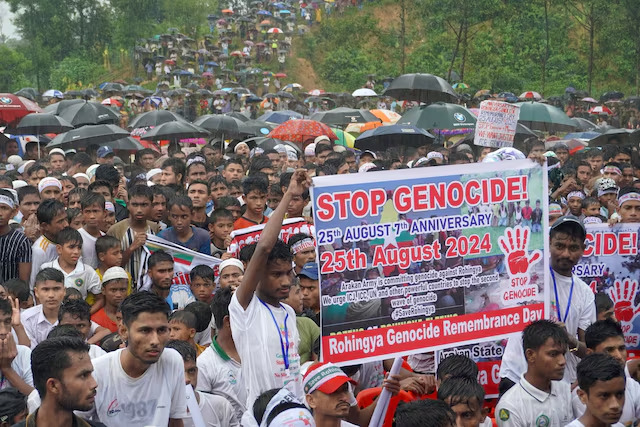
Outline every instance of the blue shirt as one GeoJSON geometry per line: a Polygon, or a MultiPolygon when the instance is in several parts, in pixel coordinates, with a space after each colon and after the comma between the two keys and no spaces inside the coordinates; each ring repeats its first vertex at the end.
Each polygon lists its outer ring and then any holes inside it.
{"type": "Polygon", "coordinates": [[[185,242],[179,240],[174,228],[170,227],[160,232],[158,235],[161,238],[191,250],[207,255],[211,255],[210,246],[211,243],[209,233],[203,229],[191,225],[191,227],[193,234],[189,240],[185,242]]]}

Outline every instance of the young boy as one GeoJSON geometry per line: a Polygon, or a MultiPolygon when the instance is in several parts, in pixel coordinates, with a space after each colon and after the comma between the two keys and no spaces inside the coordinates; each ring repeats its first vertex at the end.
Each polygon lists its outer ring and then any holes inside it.
{"type": "Polygon", "coordinates": [[[5,299],[0,301],[0,338],[3,344],[3,362],[0,366],[0,372],[2,376],[2,380],[0,383],[0,390],[9,387],[13,387],[17,389],[26,396],[33,390],[33,381],[31,373],[30,349],[15,342],[12,332],[12,318],[13,308],[10,301],[5,299]]]}
{"type": "Polygon", "coordinates": [[[624,426],[619,421],[623,411],[623,407],[626,402],[625,395],[625,384],[627,383],[623,366],[612,357],[605,354],[596,353],[588,356],[580,361],[577,366],[577,371],[579,388],[577,392],[580,400],[586,407],[584,414],[567,425],[567,427],[595,427],[624,426]]]}
{"type": "MultiPolygon", "coordinates": [[[[60,307],[58,314],[58,327],[66,325],[74,327],[81,335],[82,339],[86,342],[89,337],[91,332],[91,322],[90,307],[83,299],[65,301],[60,307]]],[[[89,354],[91,359],[104,355],[106,352],[96,345],[92,344],[90,347],[89,354]]]]}
{"type": "Polygon", "coordinates": [[[182,195],[177,195],[169,200],[169,216],[172,226],[160,232],[158,236],[168,241],[200,253],[210,255],[211,251],[209,233],[202,229],[191,224],[193,212],[193,206],[192,201],[189,197],[182,195]]]}
{"type": "Polygon", "coordinates": [[[219,287],[222,289],[230,287],[233,293],[239,285],[245,270],[245,265],[239,260],[234,258],[230,258],[223,261],[219,266],[219,287]]]}
{"type": "Polygon", "coordinates": [[[571,191],[567,196],[567,203],[570,214],[577,217],[581,217],[582,213],[582,202],[585,198],[584,192],[579,191],[571,191]]]}
{"type": "Polygon", "coordinates": [[[69,200],[68,205],[68,209],[81,209],[81,200],[89,191],[85,188],[77,187],[70,191],[68,196],[69,200]]]}
{"type": "Polygon", "coordinates": [[[600,170],[602,169],[604,162],[603,154],[600,148],[590,148],[587,154],[587,160],[590,165],[592,169],[592,173],[595,175],[600,174],[600,170]]]}
{"type": "Polygon", "coordinates": [[[178,340],[186,342],[196,350],[198,356],[204,351],[205,347],[197,344],[194,339],[196,332],[197,321],[196,317],[193,313],[183,310],[180,310],[173,312],[169,319],[169,328],[170,330],[169,339],[174,340],[178,340]]]}
{"type": "Polygon", "coordinates": [[[58,239],[56,247],[58,254],[58,258],[50,262],[42,264],[41,268],[54,268],[60,270],[64,276],[64,283],[66,288],[72,288],[77,290],[82,294],[82,298],[86,299],[89,293],[93,294],[95,298],[95,302],[91,309],[92,314],[102,308],[104,304],[101,292],[100,278],[92,267],[80,261],[83,243],[82,237],[78,231],[69,227],[62,230],[58,235],[58,239]]]}
{"type": "Polygon", "coordinates": [[[597,180],[595,187],[599,201],[601,206],[600,211],[600,215],[604,218],[608,219],[615,211],[615,204],[619,188],[611,178],[601,178],[597,180]]]}
{"type": "Polygon", "coordinates": [[[4,287],[7,293],[7,297],[12,301],[18,298],[19,306],[21,312],[25,310],[34,306],[33,296],[31,295],[30,288],[27,282],[20,279],[11,279],[3,284],[4,287]]]}
{"type": "Polygon", "coordinates": [[[305,264],[315,262],[316,258],[315,249],[315,245],[312,238],[307,233],[298,233],[293,235],[289,238],[288,243],[293,253],[295,266],[294,269],[296,274],[299,274],[302,270],[305,264]]]}
{"type": "Polygon", "coordinates": [[[550,320],[539,320],[532,323],[525,328],[522,335],[523,346],[527,363],[527,370],[520,380],[502,396],[496,407],[496,420],[499,427],[508,426],[542,425],[551,426],[563,426],[567,424],[574,418],[571,409],[571,394],[570,385],[562,381],[566,363],[565,354],[568,349],[569,338],[564,327],[550,320]]]}
{"type": "Polygon", "coordinates": [[[21,315],[21,321],[30,340],[32,350],[40,342],[45,340],[48,334],[58,321],[58,311],[65,294],[64,281],[64,276],[61,271],[53,268],[44,268],[37,273],[34,282],[35,286],[33,290],[36,298],[39,304],[22,312],[21,315]]]}
{"type": "Polygon", "coordinates": [[[319,326],[311,318],[303,316],[303,301],[301,288],[298,280],[296,279],[290,288],[289,295],[283,302],[293,308],[296,314],[296,325],[298,329],[300,337],[298,348],[300,356],[300,363],[303,364],[313,359],[312,351],[315,340],[319,338],[320,334],[319,326]]]}
{"type": "Polygon", "coordinates": [[[490,418],[487,418],[483,408],[485,393],[483,388],[475,379],[464,377],[458,377],[454,376],[443,381],[438,389],[438,399],[443,401],[448,404],[456,415],[456,423],[457,427],[491,427],[492,423],[490,418]]]}
{"type": "Polygon", "coordinates": [[[224,196],[219,199],[215,209],[225,209],[232,213],[234,220],[235,221],[240,218],[242,211],[242,207],[239,200],[237,198],[229,196],[224,196]]]}
{"type": "Polygon", "coordinates": [[[210,221],[208,225],[211,243],[211,255],[220,259],[227,251],[228,246],[227,241],[234,227],[234,221],[233,214],[229,211],[225,209],[220,209],[216,208],[212,213],[210,217],[210,221]]]}
{"type": "Polygon", "coordinates": [[[215,176],[209,180],[209,188],[210,200],[207,204],[207,214],[210,214],[213,210],[218,208],[218,200],[222,197],[228,196],[229,191],[227,183],[225,179],[221,176],[215,176]]]}
{"type": "Polygon", "coordinates": [[[108,329],[112,332],[118,332],[118,323],[116,314],[120,304],[127,295],[128,287],[129,277],[125,270],[118,266],[108,268],[102,277],[102,293],[104,297],[104,306],[91,316],[91,320],[101,326],[108,329]]]}
{"type": "Polygon", "coordinates": [[[594,197],[588,197],[582,200],[582,212],[581,210],[583,220],[590,217],[601,219],[600,214],[600,203],[598,199],[594,197]]]}
{"type": "Polygon", "coordinates": [[[168,217],[167,206],[168,201],[169,197],[167,193],[169,190],[164,187],[159,185],[155,185],[151,188],[153,194],[151,214],[151,221],[156,222],[159,226],[162,231],[167,228],[168,217]]]}
{"type": "MultiPolygon", "coordinates": [[[[184,364],[184,373],[186,384],[191,386],[194,390],[199,409],[207,427],[227,426],[232,427],[239,427],[240,425],[231,405],[224,397],[211,394],[203,393],[197,390],[199,371],[196,361],[196,353],[193,348],[183,341],[177,340],[170,340],[165,347],[176,350],[182,357],[184,364]]],[[[193,421],[191,417],[187,417],[183,421],[185,427],[189,427],[194,425],[193,421]]]]}
{"type": "Polygon", "coordinates": [[[146,242],[147,233],[155,234],[159,231],[159,226],[149,220],[153,196],[149,187],[142,185],[135,185],[129,191],[129,201],[127,206],[129,211],[129,218],[122,220],[110,228],[107,234],[116,238],[120,242],[123,253],[122,266],[133,278],[134,285],[140,286],[140,261],[142,249],[146,242]]]}
{"type": "Polygon", "coordinates": [[[208,230],[209,218],[206,213],[206,205],[208,198],[208,186],[206,182],[201,180],[195,180],[188,183],[187,196],[192,200],[192,224],[199,228],[206,230],[208,230]]]}
{"type": "Polygon", "coordinates": [[[38,189],[40,196],[42,200],[51,199],[57,200],[62,202],[62,185],[58,179],[51,177],[46,177],[38,183],[38,189]]]}
{"type": "MultiPolygon", "coordinates": [[[[308,191],[305,191],[299,196],[294,197],[288,206],[286,218],[304,217],[303,212],[305,206],[309,203],[310,199],[310,195],[308,191]]],[[[282,193],[286,192],[288,186],[292,175],[293,174],[289,172],[281,175],[280,182],[282,193]]]]}
{"type": "Polygon", "coordinates": [[[22,231],[14,229],[9,225],[9,221],[13,218],[18,210],[18,204],[12,192],[6,189],[0,189],[0,282],[3,283],[10,279],[19,278],[23,280],[29,280],[31,271],[32,255],[31,246],[30,242],[22,231]]]}
{"type": "Polygon", "coordinates": [[[95,249],[96,239],[104,235],[100,228],[103,224],[105,213],[105,200],[103,196],[97,193],[90,192],[86,194],[81,201],[82,216],[84,221],[84,226],[78,230],[83,239],[82,250],[82,258],[84,263],[90,266],[94,269],[98,267],[98,260],[95,249]]]}
{"type": "MultiPolygon", "coordinates": [[[[109,269],[113,267],[120,267],[122,263],[122,252],[121,243],[115,238],[111,236],[101,236],[96,241],[96,254],[98,258],[98,268],[96,268],[96,272],[102,281],[103,278],[103,274],[109,269]]],[[[132,279],[129,273],[127,271],[128,283],[127,296],[132,292],[132,279]]]]}
{"type": "Polygon", "coordinates": [[[39,193],[36,187],[28,185],[20,188],[17,191],[19,203],[19,211],[15,217],[18,222],[22,224],[33,215],[36,215],[37,209],[41,202],[39,193]]]}
{"type": "Polygon", "coordinates": [[[115,205],[109,201],[105,201],[105,216],[100,229],[103,233],[107,233],[110,228],[116,223],[116,218],[115,205]]]}
{"type": "Polygon", "coordinates": [[[636,223],[640,222],[640,192],[636,189],[632,187],[624,187],[619,191],[618,200],[619,205],[617,210],[619,217],[619,222],[624,223],[636,223]]]}
{"type": "Polygon", "coordinates": [[[241,229],[268,222],[268,218],[264,214],[266,200],[268,188],[268,181],[262,177],[256,176],[252,176],[245,179],[242,184],[244,193],[244,200],[246,204],[246,211],[234,224],[234,230],[241,229]]]}
{"type": "Polygon", "coordinates": [[[210,304],[213,298],[215,288],[214,273],[213,269],[205,265],[198,265],[191,270],[190,275],[190,288],[193,295],[197,301],[201,301],[207,304],[210,304]]]}
{"type": "Polygon", "coordinates": [[[38,208],[36,214],[42,235],[36,240],[32,246],[32,263],[30,280],[29,281],[31,289],[34,288],[36,276],[44,263],[52,261],[57,257],[56,242],[57,236],[60,231],[68,226],[68,221],[64,206],[60,201],[50,199],[42,202],[38,208]]]}
{"type": "Polygon", "coordinates": [[[196,300],[191,293],[189,286],[182,284],[173,284],[174,272],[174,260],[172,256],[166,252],[159,250],[151,255],[148,260],[148,275],[151,280],[151,284],[150,291],[155,294],[164,298],[169,305],[174,310],[182,309],[187,305],[196,300]]]}

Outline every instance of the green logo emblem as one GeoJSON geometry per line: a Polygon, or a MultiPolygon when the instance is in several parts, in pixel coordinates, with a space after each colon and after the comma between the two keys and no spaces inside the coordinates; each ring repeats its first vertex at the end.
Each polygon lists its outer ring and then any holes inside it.
{"type": "Polygon", "coordinates": [[[510,416],[510,412],[506,409],[503,408],[502,410],[501,408],[498,415],[500,420],[505,421],[507,421],[508,420],[510,416]]]}
{"type": "Polygon", "coordinates": [[[84,283],[83,279],[79,278],[75,280],[75,285],[78,287],[82,287],[84,283]]]}
{"type": "Polygon", "coordinates": [[[549,417],[543,414],[542,413],[536,420],[536,424],[534,424],[538,427],[547,427],[550,425],[550,421],[549,417]]]}

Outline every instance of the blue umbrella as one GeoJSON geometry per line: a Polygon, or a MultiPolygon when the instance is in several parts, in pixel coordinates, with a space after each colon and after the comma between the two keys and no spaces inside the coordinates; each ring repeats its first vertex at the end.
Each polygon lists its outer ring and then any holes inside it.
{"type": "Polygon", "coordinates": [[[565,141],[566,140],[573,139],[590,140],[597,137],[601,135],[601,133],[593,131],[586,131],[584,132],[580,132],[570,133],[564,136],[565,141]]]}
{"type": "Polygon", "coordinates": [[[294,111],[288,110],[283,110],[281,111],[274,111],[266,113],[259,117],[258,116],[258,120],[273,123],[281,124],[289,120],[296,119],[302,119],[303,115],[294,111]]]}
{"type": "Polygon", "coordinates": [[[205,65],[210,66],[217,67],[219,66],[218,63],[217,63],[213,61],[209,61],[205,63],[205,65]]]}
{"type": "Polygon", "coordinates": [[[363,132],[355,141],[355,148],[363,150],[383,151],[392,147],[419,147],[430,143],[435,140],[435,136],[425,130],[409,125],[398,124],[387,126],[382,126],[363,132]]]}
{"type": "Polygon", "coordinates": [[[284,14],[288,14],[292,13],[288,10],[285,9],[281,10],[278,12],[282,15],[284,14]]]}
{"type": "Polygon", "coordinates": [[[258,15],[271,16],[272,16],[272,13],[266,10],[261,10],[257,12],[258,15]]]}

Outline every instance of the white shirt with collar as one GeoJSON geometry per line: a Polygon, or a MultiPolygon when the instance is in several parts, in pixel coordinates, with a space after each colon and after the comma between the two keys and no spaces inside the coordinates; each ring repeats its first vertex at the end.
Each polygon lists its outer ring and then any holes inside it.
{"type": "MultiPolygon", "coordinates": [[[[577,338],[578,329],[586,330],[588,326],[596,320],[595,296],[587,284],[574,274],[573,278],[560,275],[554,272],[559,302],[558,307],[563,318],[564,318],[568,303],[572,279],[574,283],[569,311],[565,323],[569,335],[577,338]]],[[[500,370],[500,378],[507,378],[516,383],[519,381],[520,376],[526,372],[527,366],[522,343],[522,333],[517,333],[510,336],[503,355],[500,370]]],[[[566,356],[566,366],[563,380],[571,384],[577,380],[576,369],[580,359],[572,353],[568,352],[566,356]]],[[[553,279],[550,284],[551,300],[551,319],[558,321],[553,288],[553,279]]]]}
{"type": "Polygon", "coordinates": [[[35,348],[37,344],[45,340],[52,329],[58,324],[57,320],[53,323],[49,322],[44,315],[42,303],[40,304],[25,310],[21,314],[21,323],[22,323],[26,333],[31,342],[31,349],[35,348]]]}
{"type": "MultiPolygon", "coordinates": [[[[11,364],[11,367],[26,384],[33,387],[33,381],[30,356],[31,356],[31,348],[21,345],[16,345],[17,353],[11,364]]],[[[3,375],[0,379],[0,390],[10,387],[16,387],[12,384],[3,375]]]]}
{"type": "Polygon", "coordinates": [[[82,298],[86,299],[89,292],[93,294],[100,294],[102,290],[100,278],[92,267],[83,263],[81,258],[77,263],[75,268],[71,273],[67,273],[60,267],[59,258],[57,258],[50,262],[42,264],[41,269],[48,268],[53,268],[62,272],[64,276],[64,284],[65,288],[73,288],[78,290],[82,294],[82,298]]]}
{"type": "Polygon", "coordinates": [[[528,382],[523,375],[517,383],[502,396],[495,409],[496,421],[499,427],[526,426],[557,427],[564,427],[574,419],[571,407],[571,386],[563,381],[551,381],[551,389],[550,393],[538,389],[528,382]]]}

